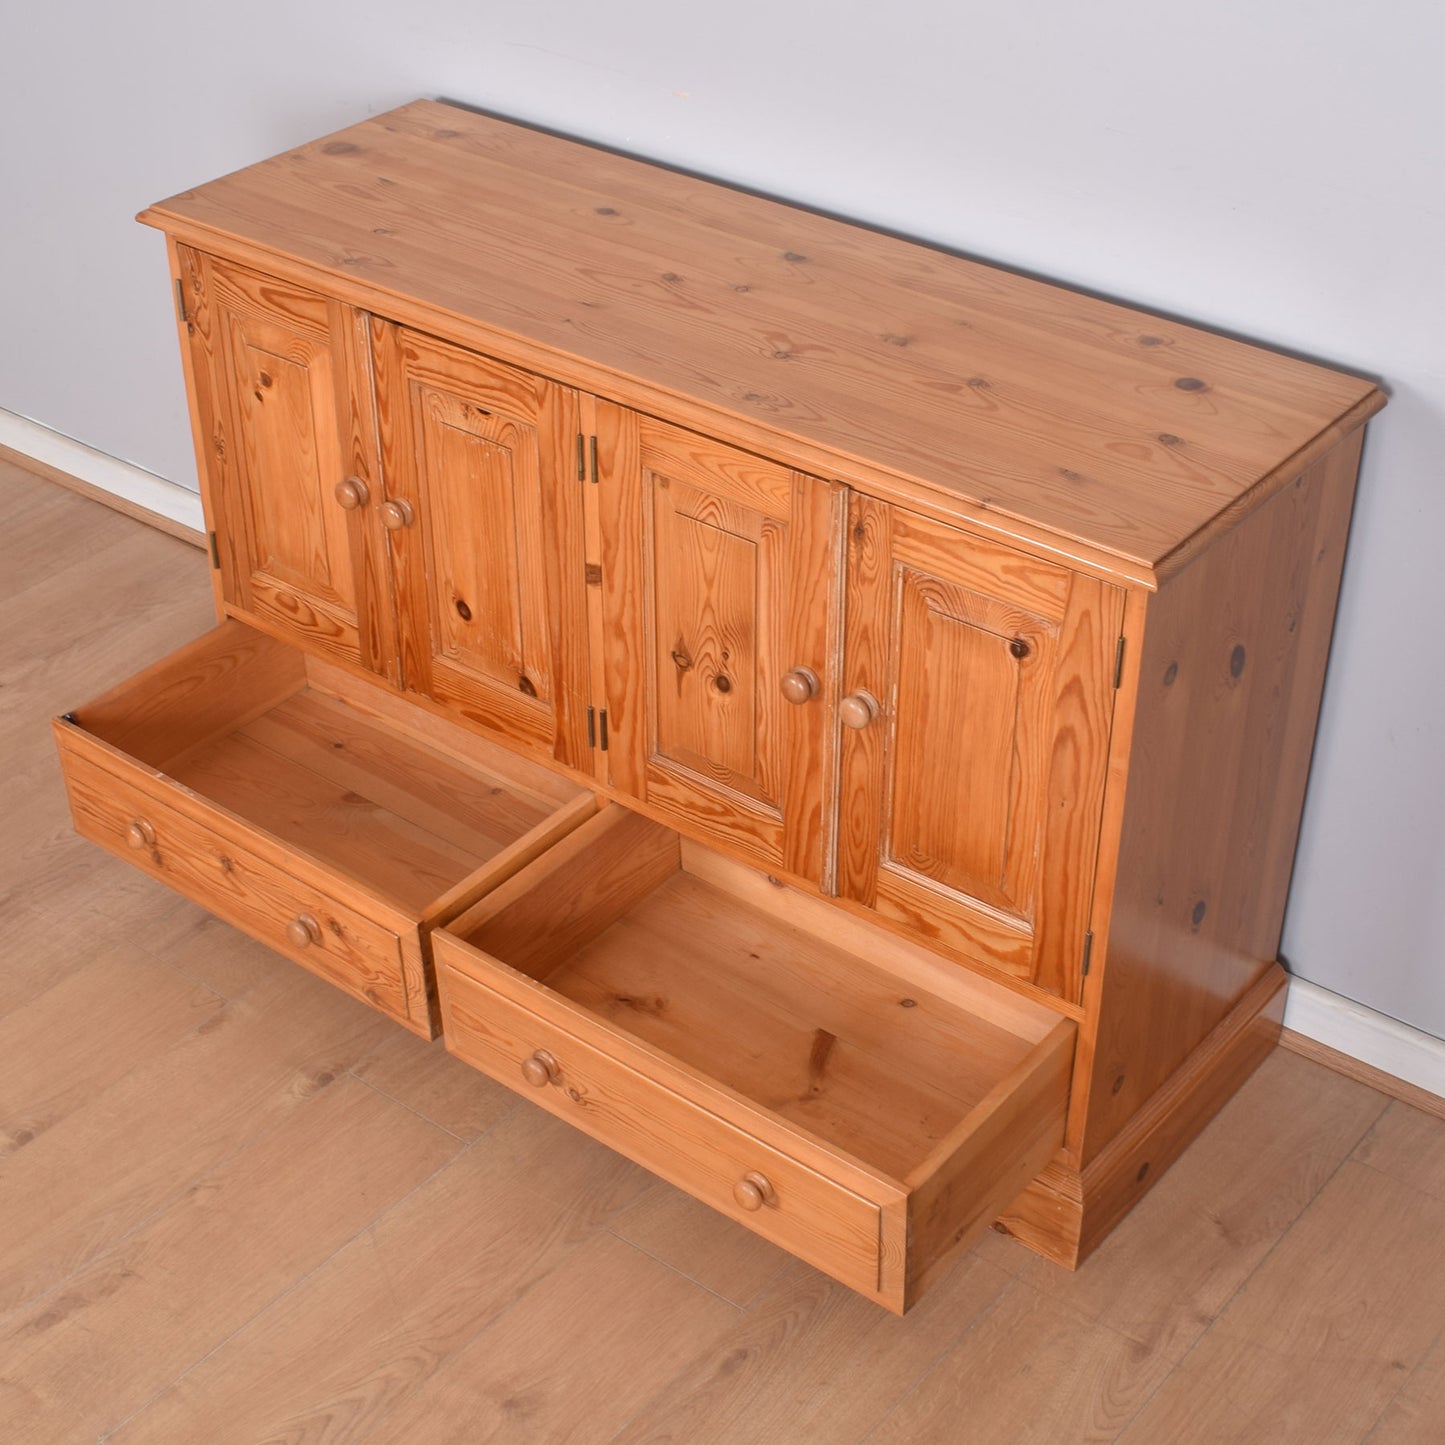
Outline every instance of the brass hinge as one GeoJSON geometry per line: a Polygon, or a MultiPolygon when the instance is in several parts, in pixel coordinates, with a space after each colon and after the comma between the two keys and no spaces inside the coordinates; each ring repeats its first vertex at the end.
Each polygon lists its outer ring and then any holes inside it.
{"type": "Polygon", "coordinates": [[[220,566],[217,535],[215,531],[211,530],[207,534],[210,558],[213,569],[219,570],[220,566]]]}
{"type": "Polygon", "coordinates": [[[1116,651],[1116,660],[1113,686],[1116,690],[1121,687],[1126,642],[1124,637],[1120,636],[1117,642],[1116,651]]]}
{"type": "Polygon", "coordinates": [[[585,585],[601,587],[602,579],[602,568],[600,563],[586,563],[584,571],[585,585]]]}
{"type": "Polygon", "coordinates": [[[182,278],[176,277],[175,284],[176,301],[179,319],[182,324],[189,324],[189,319],[187,313],[184,292],[184,286],[182,278]]]}
{"type": "Polygon", "coordinates": [[[1081,977],[1086,977],[1090,969],[1094,937],[1092,930],[1085,932],[1081,966],[1081,977]]]}
{"type": "Polygon", "coordinates": [[[589,748],[599,748],[604,752],[608,750],[608,732],[607,713],[605,709],[599,712],[590,705],[587,711],[588,743],[589,748]]]}

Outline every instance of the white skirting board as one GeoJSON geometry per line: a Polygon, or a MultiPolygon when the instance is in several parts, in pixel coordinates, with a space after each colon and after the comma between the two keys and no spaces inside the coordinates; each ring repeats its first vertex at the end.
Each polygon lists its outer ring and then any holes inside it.
{"type": "MultiPolygon", "coordinates": [[[[1445,1042],[1295,976],[1291,978],[1283,1023],[1286,1028],[1430,1092],[1445,1097],[1445,1042]]],[[[0,444],[199,532],[205,527],[198,494],[130,463],[123,462],[25,417],[0,408],[0,444]]]]}
{"type": "Polygon", "coordinates": [[[1423,1032],[1298,977],[1290,978],[1283,1023],[1284,1027],[1433,1094],[1445,1097],[1445,1041],[1423,1032]]]}
{"type": "Polygon", "coordinates": [[[205,530],[199,494],[186,487],[76,441],[36,421],[0,408],[0,444],[197,532],[205,530]]]}

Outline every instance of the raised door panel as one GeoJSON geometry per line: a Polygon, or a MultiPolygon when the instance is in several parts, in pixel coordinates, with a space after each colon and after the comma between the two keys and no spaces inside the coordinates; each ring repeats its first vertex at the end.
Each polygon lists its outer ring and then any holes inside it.
{"type": "Polygon", "coordinates": [[[216,522],[223,597],[230,611],[240,612],[331,655],[391,676],[394,625],[374,518],[365,503],[374,487],[374,430],[364,317],[316,293],[180,248],[194,384],[212,516],[216,522]],[[351,478],[351,492],[337,492],[351,478]]]}
{"type": "Polygon", "coordinates": [[[836,644],[840,587],[839,558],[844,489],[660,422],[598,405],[604,467],[602,583],[606,618],[606,679],[610,776],[615,785],[674,817],[702,825],[759,862],[815,880],[822,880],[831,845],[831,757],[827,717],[836,689],[836,644]],[[791,702],[781,684],[794,677],[791,702]]]}
{"type": "Polygon", "coordinates": [[[1122,614],[1120,590],[857,495],[851,501],[841,771],[839,891],[949,947],[1065,997],[1077,998],[1096,856],[1113,702],[1113,668],[1122,614]]]}
{"type": "Polygon", "coordinates": [[[376,320],[372,327],[387,491],[383,514],[390,532],[398,600],[402,683],[496,733],[574,765],[584,765],[588,695],[582,499],[583,484],[577,475],[578,398],[570,389],[403,328],[376,320]]]}

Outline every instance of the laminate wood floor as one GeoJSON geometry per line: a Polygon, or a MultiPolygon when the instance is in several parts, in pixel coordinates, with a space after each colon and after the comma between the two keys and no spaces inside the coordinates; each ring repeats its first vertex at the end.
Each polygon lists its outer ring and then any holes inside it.
{"type": "Polygon", "coordinates": [[[212,625],[206,562],[196,549],[0,462],[0,760],[0,1442],[406,1442],[995,1442],[1442,1442],[1445,1431],[1445,1123],[1296,1055],[1277,1052],[1094,1258],[1072,1276],[993,1233],[962,1254],[906,1320],[887,1315],[425,1044],[72,835],[46,721],[212,625]]]}

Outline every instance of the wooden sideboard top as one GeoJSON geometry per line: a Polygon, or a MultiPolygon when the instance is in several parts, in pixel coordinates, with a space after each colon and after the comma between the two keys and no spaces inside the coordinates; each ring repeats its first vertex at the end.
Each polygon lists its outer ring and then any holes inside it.
{"type": "Polygon", "coordinates": [[[928,488],[967,510],[1073,541],[1119,561],[1136,578],[1173,569],[1386,401],[1371,381],[574,141],[441,103],[421,100],[156,204],[140,219],[203,246],[221,237],[259,254],[346,278],[338,294],[404,321],[415,317],[390,299],[443,313],[469,330],[520,343],[510,354],[544,367],[537,345],[569,361],[558,378],[646,409],[652,393],[732,420],[735,438],[849,480],[849,466],[928,488]]]}

